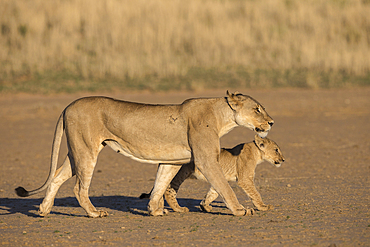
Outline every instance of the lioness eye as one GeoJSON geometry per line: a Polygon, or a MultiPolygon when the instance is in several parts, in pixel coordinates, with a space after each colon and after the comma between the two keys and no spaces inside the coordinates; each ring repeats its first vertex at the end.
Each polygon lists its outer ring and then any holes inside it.
{"type": "Polygon", "coordinates": [[[259,107],[255,107],[257,108],[255,109],[257,113],[260,113],[260,108],[259,107]]]}
{"type": "Polygon", "coordinates": [[[275,149],[276,153],[278,153],[278,149],[275,149]]]}

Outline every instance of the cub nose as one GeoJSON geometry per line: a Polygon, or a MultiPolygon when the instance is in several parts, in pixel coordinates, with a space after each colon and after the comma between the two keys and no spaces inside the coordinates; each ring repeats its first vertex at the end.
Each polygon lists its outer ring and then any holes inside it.
{"type": "Polygon", "coordinates": [[[271,127],[274,123],[273,119],[272,121],[268,122],[268,123],[271,127]]]}

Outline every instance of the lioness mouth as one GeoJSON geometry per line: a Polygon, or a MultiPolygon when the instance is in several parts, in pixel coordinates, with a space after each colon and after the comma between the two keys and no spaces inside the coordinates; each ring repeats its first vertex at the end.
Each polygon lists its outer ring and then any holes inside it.
{"type": "Polygon", "coordinates": [[[264,132],[264,130],[260,128],[256,127],[255,130],[257,132],[264,132]]]}

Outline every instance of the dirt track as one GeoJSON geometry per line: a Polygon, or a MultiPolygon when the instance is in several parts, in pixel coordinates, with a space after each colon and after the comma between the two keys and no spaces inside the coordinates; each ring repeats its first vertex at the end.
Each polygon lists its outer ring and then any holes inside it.
{"type": "MultiPolygon", "coordinates": [[[[0,245],[7,246],[88,246],[95,245],[146,246],[186,246],[328,246],[332,244],[339,246],[370,246],[370,180],[370,87],[364,89],[319,91],[291,90],[243,91],[263,104],[276,122],[269,136],[279,144],[287,161],[278,169],[266,163],[259,165],[256,172],[256,183],[265,203],[275,205],[275,210],[266,212],[258,212],[252,217],[234,217],[219,198],[214,202],[214,213],[201,213],[198,206],[209,186],[201,181],[186,180],[178,194],[180,204],[188,207],[191,212],[184,214],[171,212],[165,217],[151,217],[147,215],[147,200],[138,200],[139,195],[150,190],[155,177],[156,166],[135,162],[106,148],[101,152],[90,190],[91,200],[97,208],[107,210],[110,214],[108,218],[92,219],[85,217],[85,212],[78,204],[73,194],[74,179],[69,180],[61,187],[50,216],[43,218],[36,214],[44,193],[27,198],[17,198],[13,189],[20,185],[32,190],[43,184],[48,174],[51,147],[56,120],[63,108],[73,100],[84,95],[34,96],[0,96],[0,245]]],[[[214,91],[205,93],[127,94],[109,95],[120,99],[153,103],[180,103],[186,98],[204,96],[225,96],[225,91],[214,91]]],[[[251,131],[243,128],[236,128],[220,140],[223,147],[232,147],[240,143],[251,141],[254,135],[251,131]]],[[[241,203],[246,206],[251,206],[250,201],[236,185],[231,183],[241,203]]],[[[65,142],[61,152],[61,160],[66,154],[65,142]]]]}

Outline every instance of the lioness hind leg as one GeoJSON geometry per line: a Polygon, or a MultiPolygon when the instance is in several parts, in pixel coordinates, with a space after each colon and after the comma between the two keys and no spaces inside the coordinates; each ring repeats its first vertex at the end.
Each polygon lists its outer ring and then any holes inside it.
{"type": "Polygon", "coordinates": [[[148,204],[148,209],[149,215],[156,216],[160,216],[167,213],[164,209],[164,203],[163,196],[165,191],[174,177],[181,167],[180,165],[161,164],[158,169],[155,182],[154,187],[151,194],[150,200],[148,204]]]}
{"type": "Polygon", "coordinates": [[[178,190],[182,183],[194,173],[195,167],[194,162],[189,162],[191,163],[184,164],[180,169],[171,182],[164,195],[167,202],[172,209],[176,212],[189,212],[189,209],[186,207],[181,207],[178,203],[177,198],[176,200],[178,190]]]}
{"type": "Polygon", "coordinates": [[[63,183],[74,175],[74,173],[69,157],[67,156],[62,166],[57,170],[56,175],[53,180],[52,182],[47,189],[46,195],[44,199],[39,208],[39,212],[38,212],[40,216],[45,216],[49,214],[54,203],[54,201],[56,194],[63,183]]]}
{"type": "Polygon", "coordinates": [[[89,198],[88,193],[89,188],[91,181],[96,161],[97,160],[93,160],[86,158],[80,161],[76,161],[76,174],[77,178],[75,187],[74,192],[79,203],[81,207],[85,210],[89,217],[94,218],[107,216],[109,214],[105,211],[99,211],[94,207],[89,198]]]}

